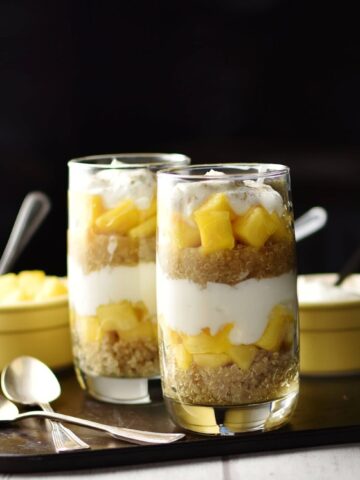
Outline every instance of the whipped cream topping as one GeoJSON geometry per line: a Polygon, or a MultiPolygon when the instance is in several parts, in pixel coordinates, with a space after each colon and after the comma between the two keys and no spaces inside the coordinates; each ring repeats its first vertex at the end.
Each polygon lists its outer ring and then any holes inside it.
{"type": "Polygon", "coordinates": [[[149,207],[156,190],[156,175],[148,169],[144,168],[135,169],[129,168],[115,168],[118,163],[110,164],[110,168],[96,171],[87,171],[84,169],[78,169],[71,171],[69,187],[70,191],[85,192],[89,194],[98,195],[102,197],[105,208],[114,208],[121,200],[128,199],[133,200],[139,209],[145,209],[149,207]]]}
{"type": "Polygon", "coordinates": [[[268,317],[273,307],[281,303],[292,311],[295,318],[297,305],[296,290],[296,277],[294,273],[288,273],[275,277],[263,279],[253,279],[245,280],[233,286],[219,283],[208,282],[205,288],[191,281],[184,279],[172,279],[167,276],[158,264],[157,269],[157,303],[158,315],[166,325],[174,330],[191,335],[197,335],[204,328],[208,328],[214,336],[224,324],[234,323],[234,327],[230,333],[230,341],[234,344],[251,344],[260,339],[268,322],[268,317]]]}
{"type": "Polygon", "coordinates": [[[299,303],[335,303],[341,301],[360,301],[360,282],[356,285],[355,281],[349,281],[339,286],[334,285],[337,276],[326,275],[317,277],[307,276],[299,276],[297,284],[299,303]]]}
{"type": "Polygon", "coordinates": [[[85,274],[79,265],[74,262],[71,258],[68,258],[68,279],[69,301],[70,306],[75,310],[78,315],[87,316],[96,315],[96,310],[98,306],[119,302],[123,300],[127,300],[131,302],[143,301],[148,309],[151,315],[155,315],[156,311],[156,305],[155,280],[156,270],[154,262],[142,262],[134,266],[120,266],[112,267],[108,266],[93,272],[85,274]]]}
{"type": "Polygon", "coordinates": [[[223,192],[227,196],[232,209],[236,214],[240,215],[247,211],[250,206],[257,205],[262,205],[269,213],[276,212],[280,217],[284,211],[284,204],[281,195],[269,185],[265,185],[262,181],[246,180],[241,183],[237,180],[228,179],[226,173],[210,170],[204,176],[205,180],[197,181],[184,181],[180,182],[168,189],[162,189],[163,194],[160,203],[164,202],[166,203],[170,202],[172,209],[180,213],[186,218],[190,219],[192,214],[210,195],[223,192]]]}

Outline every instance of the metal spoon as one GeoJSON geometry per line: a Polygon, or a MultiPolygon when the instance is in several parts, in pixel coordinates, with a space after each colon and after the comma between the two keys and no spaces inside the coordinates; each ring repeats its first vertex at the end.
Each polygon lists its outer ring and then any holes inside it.
{"type": "Polygon", "coordinates": [[[30,192],[23,200],[6,246],[0,260],[0,275],[9,272],[18,257],[46,216],[51,208],[51,204],[49,198],[43,192],[30,192]]]}
{"type": "Polygon", "coordinates": [[[357,247],[355,251],[352,254],[350,258],[349,258],[341,269],[339,273],[336,281],[334,285],[336,286],[340,286],[346,278],[357,270],[360,264],[360,247],[357,247]]]}
{"type": "MultiPolygon", "coordinates": [[[[61,392],[60,385],[56,377],[50,369],[42,362],[35,358],[27,356],[23,356],[15,359],[8,365],[4,369],[1,375],[1,383],[2,389],[7,398],[15,402],[27,405],[39,405],[44,411],[53,412],[53,410],[49,403],[59,397],[61,392]]],[[[81,450],[90,449],[90,446],[78,437],[70,430],[59,423],[50,422],[52,438],[56,452],[59,453],[77,450],[81,450]]]]}
{"type": "Polygon", "coordinates": [[[296,219],[294,223],[296,241],[299,241],[314,233],[324,227],[327,221],[327,214],[326,210],[322,207],[317,206],[312,208],[296,219]]]}
{"type": "Polygon", "coordinates": [[[67,422],[82,426],[87,427],[105,432],[118,439],[132,443],[143,445],[160,444],[166,444],[174,442],[186,436],[181,433],[160,433],[130,429],[102,424],[96,422],[61,414],[53,412],[35,411],[31,411],[20,414],[15,404],[14,404],[0,395],[0,423],[16,421],[28,418],[36,417],[52,419],[58,422],[60,421],[67,422]]]}

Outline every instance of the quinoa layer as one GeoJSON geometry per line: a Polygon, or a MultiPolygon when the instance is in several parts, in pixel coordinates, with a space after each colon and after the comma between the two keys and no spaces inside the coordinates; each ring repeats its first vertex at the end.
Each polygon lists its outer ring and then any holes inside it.
{"type": "Polygon", "coordinates": [[[199,248],[171,249],[162,252],[158,258],[163,269],[172,279],[187,279],[205,286],[207,282],[223,283],[230,285],[234,285],[245,279],[255,278],[260,279],[274,277],[295,270],[296,263],[294,242],[289,241],[269,242],[259,249],[249,246],[238,244],[231,250],[222,250],[206,255],[201,252],[199,248]]]}
{"type": "Polygon", "coordinates": [[[141,340],[130,342],[120,339],[116,332],[107,332],[101,342],[95,342],[84,344],[78,342],[74,342],[73,350],[77,365],[85,372],[97,375],[123,377],[148,377],[157,376],[159,372],[158,346],[156,340],[141,340]]]}
{"type": "Polygon", "coordinates": [[[234,364],[214,368],[206,367],[200,367],[193,363],[188,370],[183,370],[176,367],[175,359],[167,356],[166,363],[163,367],[163,386],[165,396],[181,403],[197,405],[235,405],[268,401],[285,395],[298,388],[298,360],[292,351],[270,352],[260,348],[249,370],[242,370],[234,364]]]}
{"type": "Polygon", "coordinates": [[[156,243],[155,236],[142,239],[134,239],[128,236],[116,235],[108,235],[98,234],[90,230],[81,232],[81,234],[68,232],[68,250],[69,254],[82,268],[85,273],[89,273],[100,269],[106,266],[118,266],[123,265],[130,266],[138,264],[140,261],[147,262],[155,262],[155,257],[156,243]]]}

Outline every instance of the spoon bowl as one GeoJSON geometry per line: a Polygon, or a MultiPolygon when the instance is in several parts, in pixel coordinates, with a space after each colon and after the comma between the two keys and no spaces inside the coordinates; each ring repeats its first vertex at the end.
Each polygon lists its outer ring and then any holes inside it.
{"type": "MultiPolygon", "coordinates": [[[[7,398],[17,403],[28,405],[38,404],[44,411],[53,412],[52,408],[49,403],[59,397],[61,392],[61,387],[56,377],[50,369],[42,362],[34,357],[26,356],[22,356],[15,359],[8,365],[4,369],[1,375],[1,383],[2,389],[7,398]]],[[[88,444],[83,441],[70,430],[59,423],[50,422],[52,437],[55,449],[58,453],[76,450],[82,450],[90,448],[88,444]]]]}
{"type": "Polygon", "coordinates": [[[61,390],[60,385],[56,377],[50,369],[42,362],[34,357],[26,356],[21,356],[12,361],[4,370],[1,377],[1,383],[2,389],[8,399],[26,405],[32,405],[52,402],[60,396],[61,390]]]}

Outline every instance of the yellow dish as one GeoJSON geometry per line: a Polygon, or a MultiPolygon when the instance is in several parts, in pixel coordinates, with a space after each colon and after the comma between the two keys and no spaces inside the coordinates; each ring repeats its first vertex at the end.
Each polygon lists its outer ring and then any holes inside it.
{"type": "Polygon", "coordinates": [[[316,287],[315,281],[331,288],[336,279],[336,274],[299,275],[298,289],[299,294],[300,334],[300,372],[304,375],[339,375],[360,373],[360,275],[352,275],[338,288],[342,290],[341,294],[345,293],[343,298],[334,291],[336,297],[325,299],[316,299],[316,292],[313,299],[307,299],[301,295],[301,287],[308,282],[316,287]],[[358,293],[359,298],[355,298],[358,293]]]}
{"type": "Polygon", "coordinates": [[[56,369],[70,365],[72,361],[66,280],[52,276],[46,276],[44,272],[35,270],[21,272],[17,275],[12,273],[0,276],[0,371],[8,363],[18,356],[25,355],[35,356],[52,368],[56,369]]]}

